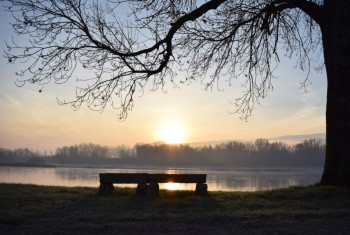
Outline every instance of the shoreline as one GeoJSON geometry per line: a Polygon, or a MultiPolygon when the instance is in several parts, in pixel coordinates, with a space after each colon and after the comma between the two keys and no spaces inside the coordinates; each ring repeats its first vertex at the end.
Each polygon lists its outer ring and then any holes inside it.
{"type": "Polygon", "coordinates": [[[300,169],[324,169],[320,166],[287,166],[281,167],[257,166],[247,167],[249,166],[235,167],[210,167],[206,166],[190,167],[165,166],[161,166],[137,165],[122,165],[118,166],[102,165],[86,165],[64,164],[39,164],[17,163],[6,163],[0,162],[0,166],[19,167],[32,167],[55,168],[70,168],[103,169],[130,169],[135,170],[139,169],[150,170],[177,170],[200,171],[204,170],[219,171],[269,171],[294,171],[300,169]]]}
{"type": "Polygon", "coordinates": [[[31,167],[48,168],[54,168],[58,167],[56,165],[46,164],[36,164],[20,163],[0,163],[0,168],[1,166],[16,167],[31,167]]]}

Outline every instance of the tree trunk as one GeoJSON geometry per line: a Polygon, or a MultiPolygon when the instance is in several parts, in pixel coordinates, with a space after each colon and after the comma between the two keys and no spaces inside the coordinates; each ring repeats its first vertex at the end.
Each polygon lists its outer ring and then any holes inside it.
{"type": "Polygon", "coordinates": [[[321,181],[321,185],[350,186],[350,16],[350,1],[338,0],[325,1],[323,18],[320,23],[322,34],[324,53],[328,84],[327,95],[326,120],[326,158],[323,175],[321,181]]]}

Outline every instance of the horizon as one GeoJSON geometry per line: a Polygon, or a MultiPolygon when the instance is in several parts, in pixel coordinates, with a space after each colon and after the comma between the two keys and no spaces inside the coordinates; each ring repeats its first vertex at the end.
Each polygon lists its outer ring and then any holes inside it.
{"type": "Polygon", "coordinates": [[[292,146],[296,145],[305,141],[314,139],[317,140],[325,141],[325,133],[313,133],[315,134],[303,135],[298,135],[280,136],[271,138],[267,138],[245,139],[247,140],[241,139],[217,140],[214,140],[202,142],[190,142],[172,143],[168,143],[164,141],[143,142],[127,145],[121,144],[107,145],[92,143],[91,142],[87,143],[82,142],[80,143],[64,145],[58,146],[53,149],[47,150],[42,150],[30,148],[26,146],[15,148],[8,148],[0,146],[0,149],[14,150],[19,149],[28,149],[31,151],[37,151],[41,153],[48,152],[52,153],[58,149],[63,147],[78,146],[84,144],[89,144],[96,145],[109,148],[125,146],[125,147],[132,148],[138,145],[151,145],[159,143],[169,145],[187,145],[193,148],[203,147],[208,146],[213,146],[222,144],[226,144],[230,142],[248,143],[252,143],[259,139],[267,140],[271,143],[282,143],[287,145],[292,146]]]}

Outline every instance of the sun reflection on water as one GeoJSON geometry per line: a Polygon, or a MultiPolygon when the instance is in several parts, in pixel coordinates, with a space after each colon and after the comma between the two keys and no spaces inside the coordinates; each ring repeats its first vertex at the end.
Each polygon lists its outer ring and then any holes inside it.
{"type": "Polygon", "coordinates": [[[181,183],[173,183],[169,182],[171,183],[166,183],[164,184],[164,188],[167,190],[179,190],[181,189],[180,184],[181,183]]]}

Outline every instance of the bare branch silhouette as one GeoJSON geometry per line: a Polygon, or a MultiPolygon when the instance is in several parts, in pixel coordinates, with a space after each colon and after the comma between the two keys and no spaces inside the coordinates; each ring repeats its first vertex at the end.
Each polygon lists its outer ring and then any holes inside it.
{"type": "MultiPolygon", "coordinates": [[[[185,70],[187,77],[179,82],[184,82],[198,79],[205,83],[205,88],[210,89],[219,81],[220,77],[227,77],[230,83],[232,79],[243,77],[244,94],[233,102],[242,118],[249,117],[256,103],[266,96],[272,85],[273,72],[279,60],[280,48],[283,48],[288,56],[296,55],[300,69],[310,71],[310,59],[308,55],[312,50],[317,50],[321,40],[318,26],[314,23],[316,16],[312,18],[301,10],[307,4],[317,7],[316,3],[300,1],[244,1],[212,0],[200,5],[195,1],[109,1],[103,4],[97,1],[77,0],[48,0],[43,1],[27,0],[23,1],[10,1],[9,10],[14,16],[15,20],[13,27],[16,33],[29,36],[29,45],[12,44],[6,54],[9,62],[23,61],[30,66],[19,72],[19,86],[27,82],[44,85],[50,82],[63,83],[70,79],[78,66],[91,71],[92,77],[80,77],[75,100],[61,103],[70,104],[77,110],[84,102],[93,110],[103,110],[109,102],[120,111],[120,119],[126,118],[128,112],[133,106],[133,98],[136,91],[144,89],[147,83],[152,83],[154,89],[162,88],[167,81],[175,82],[177,72],[185,70]],[[118,14],[125,9],[130,9],[129,20],[120,20],[118,14]]],[[[303,85],[309,83],[307,77],[303,85]]]]}

